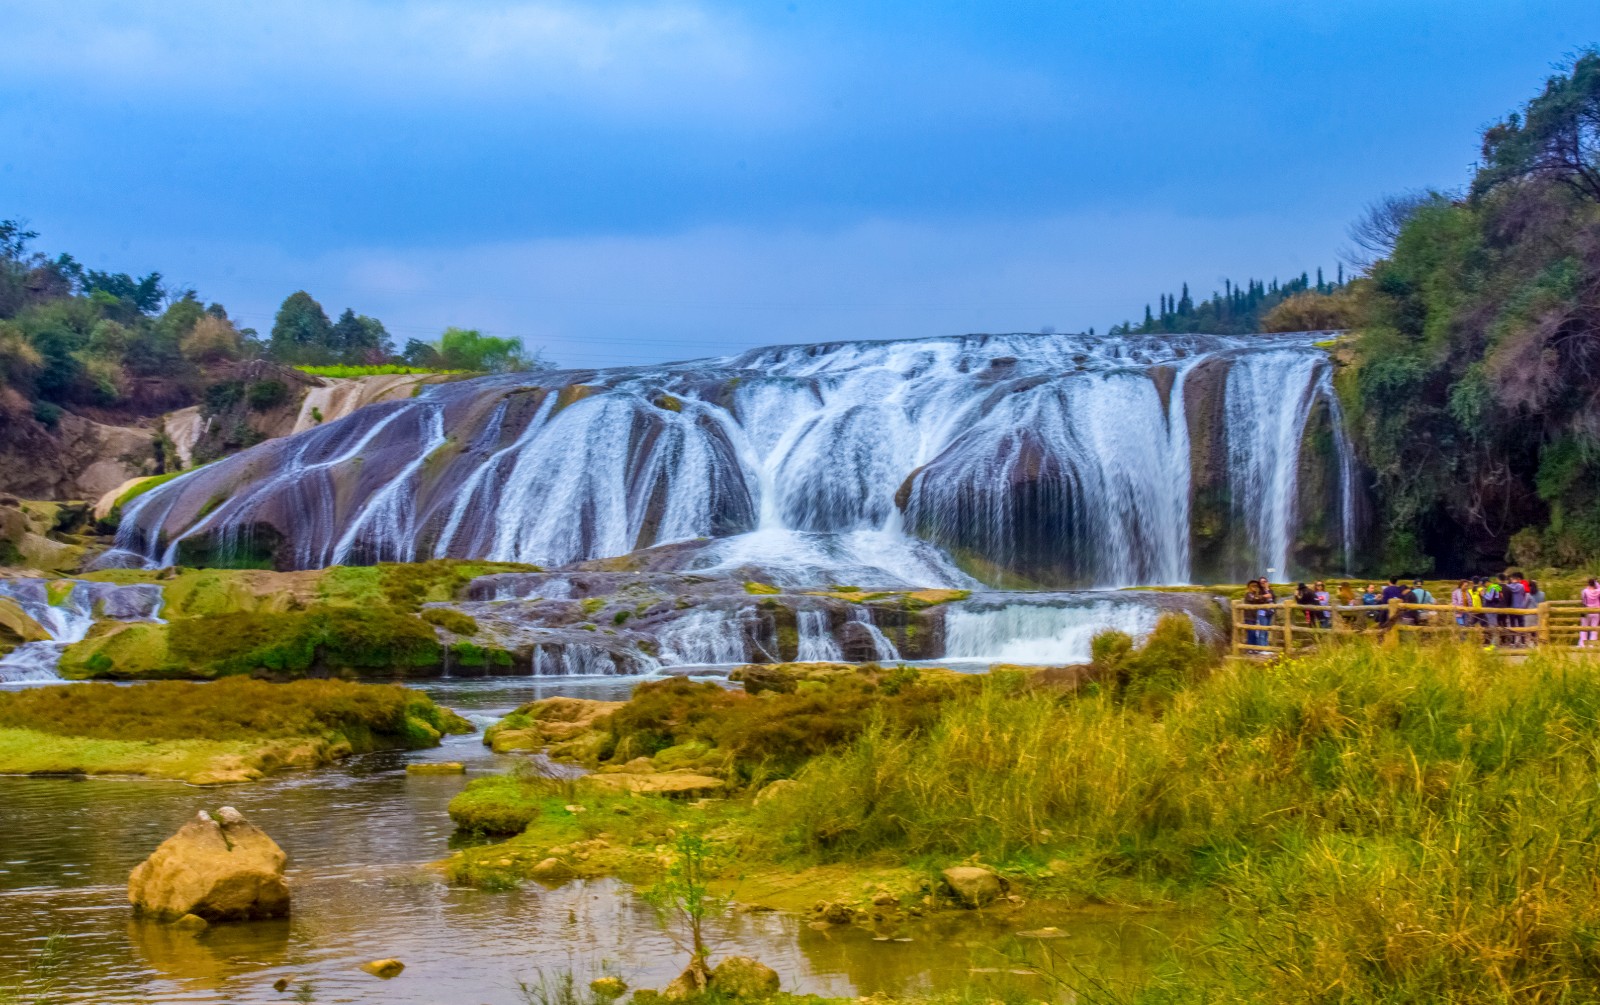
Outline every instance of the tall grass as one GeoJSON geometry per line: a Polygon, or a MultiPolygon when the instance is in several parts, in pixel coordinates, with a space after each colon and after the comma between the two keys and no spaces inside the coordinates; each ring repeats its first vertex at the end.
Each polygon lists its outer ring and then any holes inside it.
{"type": "Polygon", "coordinates": [[[1121,700],[1111,688],[1070,698],[1029,692],[1004,679],[991,680],[972,700],[945,704],[936,725],[919,737],[872,725],[850,745],[811,760],[795,797],[758,806],[757,832],[773,833],[789,852],[840,860],[887,851],[910,855],[979,856],[1014,865],[1065,858],[1089,884],[1106,875],[1171,889],[1217,890],[1235,910],[1230,927],[1231,995],[1323,1001],[1594,1001],[1600,980],[1600,673],[1561,654],[1536,654],[1517,664],[1468,648],[1382,649],[1355,643],[1273,666],[1233,665],[1159,702],[1121,700]]]}

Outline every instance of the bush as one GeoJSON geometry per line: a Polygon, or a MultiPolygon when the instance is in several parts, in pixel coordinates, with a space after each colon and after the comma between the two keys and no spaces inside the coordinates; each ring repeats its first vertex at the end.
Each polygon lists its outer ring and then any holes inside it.
{"type": "Polygon", "coordinates": [[[253,382],[248,386],[245,397],[249,408],[255,411],[266,411],[284,404],[289,398],[289,388],[280,380],[262,380],[253,382]]]}

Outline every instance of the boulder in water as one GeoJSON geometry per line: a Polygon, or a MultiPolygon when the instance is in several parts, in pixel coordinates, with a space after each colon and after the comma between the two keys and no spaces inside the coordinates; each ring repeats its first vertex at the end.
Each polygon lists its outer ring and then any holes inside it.
{"type": "Polygon", "coordinates": [[[283,876],[286,856],[277,843],[231,807],[224,807],[215,818],[202,810],[130,873],[129,899],[136,912],[173,920],[192,914],[209,922],[283,917],[290,912],[290,892],[283,876]]]}
{"type": "Polygon", "coordinates": [[[941,874],[944,885],[957,901],[969,908],[978,908],[988,905],[1002,896],[1007,888],[1006,881],[991,870],[976,866],[961,866],[945,869],[941,874]]]}
{"type": "Polygon", "coordinates": [[[766,998],[779,991],[780,981],[779,976],[773,969],[749,957],[736,956],[725,959],[714,968],[710,975],[710,985],[719,995],[739,999],[766,998]]]}
{"type": "Polygon", "coordinates": [[[405,965],[402,961],[392,958],[386,958],[369,962],[361,965],[360,969],[367,973],[385,980],[398,976],[405,969],[405,965]]]}

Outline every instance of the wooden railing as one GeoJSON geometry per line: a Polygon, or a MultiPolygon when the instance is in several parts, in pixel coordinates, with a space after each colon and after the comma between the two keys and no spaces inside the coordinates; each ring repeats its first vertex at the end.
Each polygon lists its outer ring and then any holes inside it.
{"type": "Polygon", "coordinates": [[[1302,651],[1331,640],[1366,634],[1392,646],[1407,636],[1457,639],[1514,651],[1552,647],[1600,653],[1600,625],[1585,624],[1586,617],[1600,615],[1600,610],[1582,607],[1577,601],[1549,601],[1530,608],[1477,608],[1440,604],[1409,604],[1394,600],[1378,605],[1303,605],[1291,602],[1262,605],[1231,603],[1231,646],[1234,654],[1282,655],[1302,651]]]}

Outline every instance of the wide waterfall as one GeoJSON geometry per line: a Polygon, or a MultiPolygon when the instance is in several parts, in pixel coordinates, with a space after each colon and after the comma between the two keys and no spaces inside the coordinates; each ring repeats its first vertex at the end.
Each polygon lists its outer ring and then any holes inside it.
{"type": "Polygon", "coordinates": [[[135,500],[123,517],[114,560],[151,565],[274,565],[283,569],[436,557],[475,557],[559,567],[653,548],[650,569],[741,574],[755,569],[778,584],[1074,587],[1205,581],[1257,572],[1342,567],[1352,546],[1353,467],[1332,390],[1330,362],[1314,334],[1236,336],[995,335],[778,347],[731,357],[652,367],[492,376],[431,387],[412,400],[379,404],[285,440],[271,441],[173,480],[135,500]]]}

